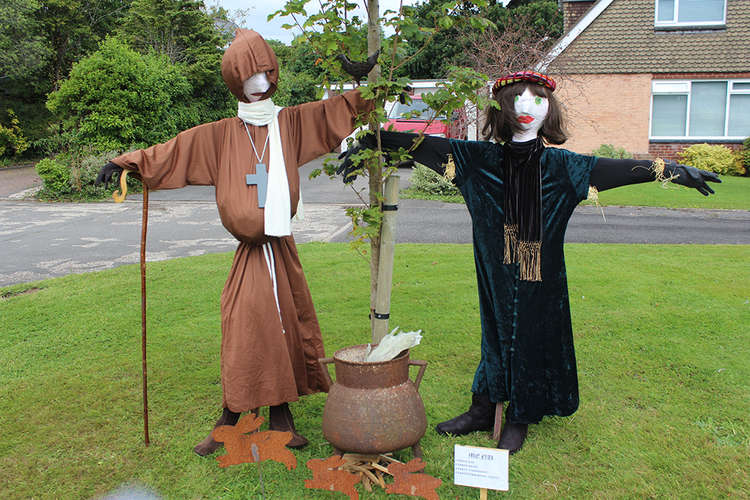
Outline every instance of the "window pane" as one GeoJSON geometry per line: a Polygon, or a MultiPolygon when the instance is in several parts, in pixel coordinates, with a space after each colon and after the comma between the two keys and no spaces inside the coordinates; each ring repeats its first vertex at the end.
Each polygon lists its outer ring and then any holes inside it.
{"type": "Polygon", "coordinates": [[[652,136],[685,136],[685,130],[687,103],[687,95],[654,95],[653,100],[652,136]]]}
{"type": "Polygon", "coordinates": [[[724,0],[680,0],[679,4],[678,21],[682,23],[687,22],[703,22],[716,21],[721,22],[724,18],[724,0]]]}
{"type": "Polygon", "coordinates": [[[750,83],[740,82],[735,82],[733,85],[732,89],[735,90],[750,90],[750,83]]]}
{"type": "Polygon", "coordinates": [[[658,4],[657,21],[661,22],[670,21],[674,21],[674,0],[658,0],[658,4]]]}
{"type": "Polygon", "coordinates": [[[724,136],[724,131],[727,82],[693,82],[691,94],[690,119],[690,136],[724,136]]]}
{"type": "Polygon", "coordinates": [[[750,94],[730,95],[729,128],[728,135],[745,137],[750,136],[750,94]]]}

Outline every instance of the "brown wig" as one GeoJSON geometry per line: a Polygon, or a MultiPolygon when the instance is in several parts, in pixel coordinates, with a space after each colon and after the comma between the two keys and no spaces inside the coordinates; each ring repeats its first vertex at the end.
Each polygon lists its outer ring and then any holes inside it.
{"type": "Polygon", "coordinates": [[[549,103],[548,113],[538,133],[548,144],[563,144],[567,139],[567,132],[564,126],[564,119],[561,107],[554,96],[552,90],[542,85],[528,82],[519,82],[498,88],[493,97],[500,105],[501,109],[497,110],[493,107],[488,108],[485,125],[482,130],[485,139],[492,138],[498,142],[510,142],[514,134],[523,131],[515,113],[515,96],[523,93],[527,87],[534,95],[547,98],[549,103]]]}

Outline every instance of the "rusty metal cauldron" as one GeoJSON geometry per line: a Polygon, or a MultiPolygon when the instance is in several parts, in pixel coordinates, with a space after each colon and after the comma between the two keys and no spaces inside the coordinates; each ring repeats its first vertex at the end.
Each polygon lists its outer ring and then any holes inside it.
{"type": "Polygon", "coordinates": [[[409,351],[405,350],[392,360],[381,362],[363,362],[367,345],[359,345],[337,350],[333,357],[318,359],[331,386],[324,409],[322,421],[324,437],[340,452],[350,452],[366,454],[379,454],[412,447],[414,455],[421,458],[422,454],[419,441],[425,432],[427,423],[424,406],[418,389],[428,362],[409,359],[409,351]],[[414,382],[409,379],[409,368],[412,364],[421,367],[414,382]],[[326,365],[334,362],[336,381],[332,381],[326,365]]]}

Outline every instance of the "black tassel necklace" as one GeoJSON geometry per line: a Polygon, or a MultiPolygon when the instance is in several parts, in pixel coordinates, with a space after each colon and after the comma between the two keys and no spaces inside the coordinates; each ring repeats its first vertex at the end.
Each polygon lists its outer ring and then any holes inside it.
{"type": "Polygon", "coordinates": [[[504,204],[505,219],[504,228],[504,264],[518,263],[520,268],[520,279],[526,281],[541,281],[541,247],[543,226],[542,219],[541,174],[540,158],[544,150],[543,140],[538,137],[534,140],[520,143],[512,142],[505,143],[503,148],[504,204]]]}

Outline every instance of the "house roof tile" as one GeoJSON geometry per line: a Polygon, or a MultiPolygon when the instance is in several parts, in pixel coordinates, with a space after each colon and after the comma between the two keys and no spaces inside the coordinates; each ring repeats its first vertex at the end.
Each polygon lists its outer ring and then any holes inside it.
{"type": "Polygon", "coordinates": [[[728,0],[726,28],[710,30],[665,31],[654,28],[654,0],[615,0],[551,62],[549,71],[555,72],[604,74],[609,73],[659,73],[750,72],[750,9],[748,0],[728,0]]]}

